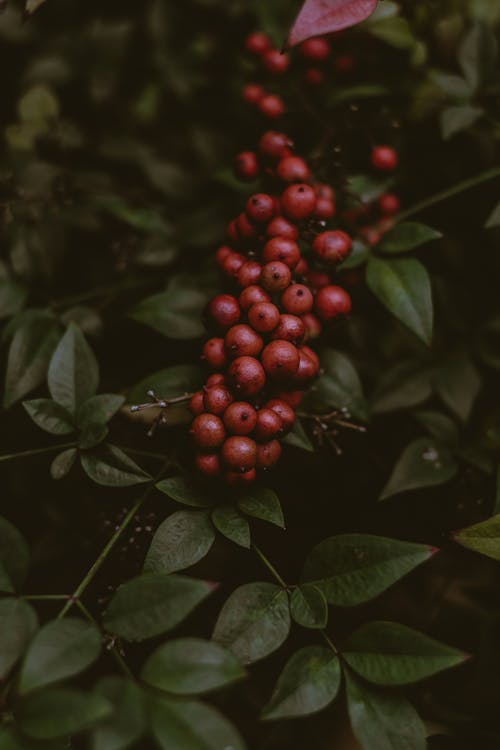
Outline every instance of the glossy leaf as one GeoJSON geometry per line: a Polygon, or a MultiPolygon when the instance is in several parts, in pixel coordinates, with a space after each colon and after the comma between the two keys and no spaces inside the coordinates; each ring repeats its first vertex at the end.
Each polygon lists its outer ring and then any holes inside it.
{"type": "Polygon", "coordinates": [[[27,295],[27,291],[25,287],[8,278],[0,278],[0,319],[7,318],[16,314],[22,309],[25,303],[27,295]]]}
{"type": "Polygon", "coordinates": [[[90,424],[106,424],[118,412],[125,402],[125,398],[117,394],[100,394],[91,397],[82,404],[77,414],[77,422],[80,427],[90,424]]]}
{"type": "Polygon", "coordinates": [[[374,413],[381,414],[399,410],[407,410],[428,400],[432,394],[432,381],[433,371],[431,367],[417,360],[405,360],[384,371],[377,383],[372,397],[371,408],[374,413]]]}
{"type": "Polygon", "coordinates": [[[486,24],[477,22],[473,26],[465,36],[459,49],[458,60],[467,81],[474,91],[486,80],[488,76],[493,70],[497,56],[498,48],[495,36],[491,28],[486,24]]]}
{"type": "Polygon", "coordinates": [[[307,452],[314,452],[314,446],[306,432],[301,421],[297,419],[291,431],[284,437],[282,442],[288,445],[298,448],[307,452]]]}
{"type": "Polygon", "coordinates": [[[436,230],[423,224],[415,222],[404,222],[397,225],[391,230],[384,235],[378,246],[379,250],[387,254],[400,253],[408,252],[417,248],[435,239],[442,237],[442,234],[436,230]]]}
{"type": "Polygon", "coordinates": [[[91,480],[103,486],[122,487],[130,486],[150,481],[152,477],[140,468],[133,460],[117,447],[107,444],[91,452],[82,452],[80,456],[82,467],[91,480]]]}
{"type": "Polygon", "coordinates": [[[144,565],[144,572],[170,573],[190,567],[207,555],[215,539],[215,533],[208,514],[203,511],[181,511],[174,512],[158,528],[149,547],[144,565]]]}
{"type": "Polygon", "coordinates": [[[354,417],[363,421],[367,421],[368,415],[367,408],[359,376],[351,361],[342,353],[329,348],[321,352],[321,364],[323,372],[315,385],[314,397],[333,409],[345,409],[354,417]]]}
{"type": "Polygon", "coordinates": [[[237,509],[230,505],[218,507],[212,511],[211,519],[214,525],[220,533],[228,539],[249,550],[251,544],[250,527],[248,521],[239,513],[237,509]]]}
{"type": "Polygon", "coordinates": [[[77,456],[77,450],[74,448],[70,448],[58,454],[53,460],[51,464],[50,471],[52,477],[55,481],[61,479],[67,475],[73,466],[77,456]]]}
{"type": "Polygon", "coordinates": [[[111,714],[113,708],[108,700],[94,692],[88,693],[72,688],[48,688],[48,689],[34,693],[21,702],[16,712],[16,719],[22,731],[30,737],[40,740],[51,740],[78,733],[93,726],[111,714]]]}
{"type": "Polygon", "coordinates": [[[31,606],[24,600],[10,597],[0,600],[0,680],[4,679],[16,662],[20,659],[38,626],[37,615],[31,606]]]}
{"type": "Polygon", "coordinates": [[[23,406],[30,417],[40,428],[51,434],[58,435],[64,435],[71,434],[75,429],[73,422],[72,416],[64,407],[52,400],[48,399],[37,399],[23,402],[23,406]]]}
{"type": "Polygon", "coordinates": [[[287,46],[294,46],[311,37],[328,34],[356,25],[370,16],[376,8],[378,0],[327,0],[306,0],[303,5],[289,33],[287,41],[287,46]]]}
{"type": "Polygon", "coordinates": [[[441,112],[441,132],[444,139],[447,140],[451,138],[455,135],[467,129],[477,122],[481,117],[485,115],[485,110],[482,108],[463,104],[465,105],[449,107],[441,112]]]}
{"type": "Polygon", "coordinates": [[[394,495],[411,490],[444,484],[454,477],[458,470],[458,466],[451,452],[447,447],[431,438],[419,438],[406,447],[394,467],[391,475],[380,496],[380,501],[394,495]]]}
{"type": "Polygon", "coordinates": [[[155,485],[158,490],[177,502],[193,507],[210,507],[213,503],[213,499],[209,497],[202,485],[199,485],[181,476],[172,477],[162,480],[155,485]]]}
{"type": "Polygon", "coordinates": [[[92,750],[124,750],[140,740],[146,729],[147,719],[146,721],[145,699],[141,688],[131,680],[120,677],[110,676],[100,680],[95,687],[95,693],[105,698],[112,705],[113,711],[111,716],[98,724],[93,732],[92,745],[92,750]]]}
{"type": "Polygon", "coordinates": [[[416,420],[432,437],[448,446],[456,446],[459,441],[459,431],[455,422],[447,415],[437,411],[429,410],[421,410],[414,413],[416,420]]]}
{"type": "Polygon", "coordinates": [[[133,404],[145,401],[148,390],[154,390],[160,397],[165,399],[174,398],[185,392],[191,392],[197,390],[203,382],[202,374],[200,368],[192,365],[176,365],[156,372],[148,376],[135,385],[128,394],[128,401],[133,404]]]}
{"type": "Polygon", "coordinates": [[[312,585],[304,584],[294,589],[290,601],[290,608],[292,619],[300,625],[307,628],[318,629],[322,629],[326,627],[328,619],[328,607],[327,602],[323,593],[320,589],[312,585]]]}
{"type": "Polygon", "coordinates": [[[99,380],[99,373],[97,361],[93,352],[88,345],[82,332],[74,323],[71,322],[52,356],[48,372],[48,382],[49,390],[53,399],[67,409],[71,414],[75,414],[79,406],[96,392],[99,380]]]}
{"type": "Polygon", "coordinates": [[[30,562],[30,555],[29,548],[23,536],[11,522],[0,516],[0,565],[3,571],[3,575],[0,575],[0,590],[11,593],[21,587],[27,575],[30,562]]]}
{"type": "Polygon", "coordinates": [[[247,515],[273,524],[283,529],[285,528],[285,523],[280,501],[277,495],[273,490],[266,488],[254,488],[238,499],[238,508],[247,515]]]}
{"type": "Polygon", "coordinates": [[[453,534],[453,539],[464,547],[496,560],[500,562],[500,515],[498,514],[486,520],[463,529],[453,534]]]}
{"type": "Polygon", "coordinates": [[[476,400],[479,394],[482,384],[481,376],[476,366],[468,354],[464,351],[459,350],[452,353],[444,360],[436,371],[434,378],[434,385],[437,392],[443,401],[462,422],[467,422],[471,415],[476,400]]]}

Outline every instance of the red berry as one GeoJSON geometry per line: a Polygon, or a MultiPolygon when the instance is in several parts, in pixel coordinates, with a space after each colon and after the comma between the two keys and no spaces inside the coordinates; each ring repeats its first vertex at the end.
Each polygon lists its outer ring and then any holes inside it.
{"type": "Polygon", "coordinates": [[[299,366],[295,378],[298,384],[306,385],[317,376],[319,369],[308,355],[301,350],[299,352],[299,366]]]}
{"type": "Polygon", "coordinates": [[[246,213],[241,213],[235,220],[239,240],[244,243],[253,241],[259,236],[259,230],[250,220],[246,213]]]}
{"type": "Polygon", "coordinates": [[[263,288],[257,285],[252,285],[245,288],[241,293],[239,297],[240,308],[246,311],[255,304],[259,302],[266,302],[270,301],[270,296],[263,288]]]}
{"type": "Polygon", "coordinates": [[[280,340],[274,340],[268,344],[262,351],[261,360],[265,371],[268,376],[273,379],[288,379],[294,376],[297,371],[299,363],[299,356],[297,347],[288,341],[280,340]]]}
{"type": "Polygon", "coordinates": [[[279,236],[291,240],[297,240],[299,235],[298,228],[292,223],[283,217],[281,216],[275,216],[267,225],[265,233],[267,237],[271,238],[279,236]]]}
{"type": "Polygon", "coordinates": [[[254,84],[248,84],[243,88],[242,92],[242,96],[245,102],[251,105],[257,105],[262,99],[265,95],[265,91],[260,85],[254,84]]]}
{"type": "Polygon", "coordinates": [[[283,101],[279,96],[271,94],[267,94],[259,100],[257,105],[262,114],[270,119],[276,119],[283,115],[285,111],[285,107],[283,101]]]}
{"type": "Polygon", "coordinates": [[[315,311],[320,318],[325,321],[331,320],[339,316],[344,316],[350,313],[352,306],[350,295],[340,286],[330,285],[319,290],[316,296],[315,305],[315,311]]]}
{"type": "Polygon", "coordinates": [[[227,484],[235,489],[242,488],[252,485],[256,478],[256,473],[255,469],[251,469],[243,473],[239,472],[229,471],[225,473],[224,477],[227,484]]]}
{"type": "Polygon", "coordinates": [[[262,408],[257,413],[257,423],[254,432],[254,438],[259,442],[267,442],[275,438],[279,434],[281,433],[282,427],[281,419],[277,413],[271,409],[267,408],[262,408]]]}
{"type": "Polygon", "coordinates": [[[283,157],[291,144],[289,137],[285,134],[274,131],[268,131],[260,138],[258,146],[260,154],[264,157],[272,161],[277,161],[283,157]]]}
{"type": "Polygon", "coordinates": [[[317,257],[326,262],[334,264],[341,263],[350,253],[352,246],[352,241],[350,236],[341,230],[323,232],[315,237],[312,246],[313,251],[317,257]]]}
{"type": "Polygon", "coordinates": [[[330,278],[328,274],[324,272],[314,271],[309,271],[307,275],[307,281],[309,286],[316,290],[328,285],[330,282],[330,278]]]}
{"type": "Polygon", "coordinates": [[[320,366],[320,362],[319,358],[317,354],[313,349],[306,345],[303,345],[300,349],[299,351],[303,353],[311,359],[314,363],[318,370],[319,371],[320,366]]]}
{"type": "Polygon", "coordinates": [[[297,409],[301,402],[304,395],[302,391],[294,390],[296,391],[281,391],[275,394],[275,398],[279,399],[283,401],[292,407],[292,409],[297,409]]]}
{"type": "Polygon", "coordinates": [[[235,220],[232,220],[228,225],[226,229],[226,233],[227,237],[231,243],[235,244],[239,241],[239,236],[235,220]]]}
{"type": "Polygon", "coordinates": [[[341,73],[348,73],[354,70],[356,66],[356,61],[352,56],[348,55],[338,55],[334,60],[334,66],[337,71],[341,73]]]}
{"type": "Polygon", "coordinates": [[[212,373],[207,379],[205,385],[205,390],[214,386],[222,385],[226,385],[226,380],[225,376],[221,373],[212,373]]]}
{"type": "Polygon", "coordinates": [[[381,212],[387,216],[391,216],[397,214],[400,208],[400,202],[398,196],[390,193],[386,193],[379,198],[378,205],[381,212]]]}
{"type": "Polygon", "coordinates": [[[311,86],[320,86],[324,81],[324,75],[322,71],[317,68],[309,68],[306,72],[304,77],[307,84],[311,86]]]}
{"type": "Polygon", "coordinates": [[[398,165],[398,156],[396,151],[392,147],[379,145],[373,148],[371,158],[372,165],[378,170],[383,171],[394,171],[398,165]]]}
{"type": "Polygon", "coordinates": [[[301,276],[305,277],[307,275],[308,271],[308,264],[306,260],[302,257],[301,258],[295,268],[295,273],[297,276],[301,276]]]}
{"type": "Polygon", "coordinates": [[[195,466],[199,474],[207,478],[217,477],[220,473],[221,467],[220,457],[219,454],[213,453],[198,453],[195,459],[195,466]]]}
{"type": "Polygon", "coordinates": [[[295,241],[283,237],[277,236],[268,240],[264,246],[262,254],[262,260],[266,263],[274,261],[280,261],[284,263],[288,266],[293,269],[297,264],[300,259],[300,251],[299,247],[295,241]]]}
{"type": "Polygon", "coordinates": [[[331,218],[335,215],[336,211],[336,207],[334,201],[328,198],[318,197],[314,213],[314,217],[319,220],[325,221],[331,218]]]}
{"type": "Polygon", "coordinates": [[[245,436],[231,436],[225,440],[222,449],[222,458],[224,462],[230,469],[243,472],[251,469],[255,467],[257,456],[257,446],[254,440],[245,436]]]}
{"type": "Polygon", "coordinates": [[[267,333],[273,331],[279,323],[280,317],[280,313],[278,308],[270,302],[258,302],[248,309],[248,320],[253,329],[261,333],[267,333]]]}
{"type": "Polygon", "coordinates": [[[240,310],[238,302],[234,296],[227,294],[220,294],[215,297],[209,302],[208,309],[208,315],[217,327],[223,329],[227,329],[239,321],[240,317],[240,310]]]}
{"type": "Polygon", "coordinates": [[[259,393],[265,385],[266,378],[264,370],[260,362],[255,358],[248,356],[243,356],[235,359],[228,368],[228,377],[239,395],[249,398],[259,393]]]}
{"type": "Polygon", "coordinates": [[[281,340],[288,341],[294,344],[300,343],[305,338],[305,326],[301,318],[290,314],[281,314],[278,325],[273,331],[271,337],[274,340],[281,340]]]}
{"type": "Polygon", "coordinates": [[[238,401],[231,404],[225,412],[223,418],[224,424],[228,433],[238,435],[246,435],[251,433],[254,429],[257,422],[257,412],[253,406],[246,402],[238,401]]]}
{"type": "Polygon", "coordinates": [[[224,262],[227,258],[227,257],[233,253],[232,249],[225,245],[218,248],[215,255],[216,263],[222,268],[224,262]]]}
{"type": "Polygon", "coordinates": [[[323,183],[319,183],[315,185],[315,191],[318,198],[324,198],[333,201],[335,200],[335,193],[333,189],[330,185],[323,183]]]}
{"type": "Polygon", "coordinates": [[[319,337],[321,333],[322,327],[321,321],[317,317],[317,316],[311,313],[307,313],[306,315],[302,316],[302,320],[305,326],[306,330],[306,340],[315,339],[319,337]]]}
{"type": "Polygon", "coordinates": [[[374,226],[369,226],[363,228],[360,233],[364,240],[371,246],[375,246],[381,241],[383,234],[378,227],[374,226]]]}
{"type": "Polygon", "coordinates": [[[282,399],[274,398],[267,402],[264,406],[273,410],[279,415],[282,421],[282,426],[283,434],[285,434],[291,430],[295,422],[295,413],[292,407],[282,399]]]}
{"type": "Polygon", "coordinates": [[[223,369],[226,364],[226,360],[224,342],[223,338],[214,337],[210,339],[204,344],[202,357],[212,369],[223,369]]]}
{"type": "Polygon", "coordinates": [[[259,224],[268,223],[275,214],[275,199],[270,195],[262,193],[257,194],[253,195],[247,200],[245,207],[246,213],[250,221],[259,224]]]}
{"type": "Polygon", "coordinates": [[[264,54],[262,59],[265,68],[274,75],[281,75],[288,69],[290,62],[289,56],[285,53],[282,53],[278,50],[271,49],[264,54]]]}
{"type": "Polygon", "coordinates": [[[263,347],[263,339],[255,330],[248,325],[244,324],[238,324],[227,331],[225,339],[225,347],[229,357],[233,359],[237,357],[248,356],[253,357],[258,355],[261,351],[263,347]]]}
{"type": "Polygon", "coordinates": [[[189,408],[191,412],[194,416],[198,416],[204,412],[204,401],[203,403],[204,396],[204,392],[200,390],[194,393],[190,400],[189,404],[189,408]]]}
{"type": "Polygon", "coordinates": [[[292,284],[283,292],[281,299],[281,303],[285,311],[294,315],[302,315],[311,311],[314,301],[313,295],[308,287],[302,284],[292,284]]]}
{"type": "Polygon", "coordinates": [[[290,183],[295,182],[308,182],[311,178],[311,174],[308,165],[301,157],[293,156],[286,156],[278,163],[276,171],[277,175],[282,181],[290,183]]]}
{"type": "Polygon", "coordinates": [[[245,49],[252,54],[261,56],[271,48],[271,42],[268,36],[261,32],[253,32],[246,37],[245,44],[245,49]]]}
{"type": "Polygon", "coordinates": [[[206,389],[204,396],[204,406],[206,411],[219,416],[223,414],[227,408],[233,401],[233,397],[228,388],[223,385],[216,385],[206,389]]]}
{"type": "Polygon", "coordinates": [[[259,165],[255,152],[248,151],[238,154],[234,163],[234,172],[237,177],[244,181],[252,181],[256,179],[259,173],[259,165]]]}
{"type": "Polygon", "coordinates": [[[216,415],[204,413],[194,418],[191,429],[196,445],[202,449],[209,451],[217,448],[224,442],[225,436],[225,430],[222,420],[216,415]]]}
{"type": "Polygon", "coordinates": [[[261,279],[262,286],[268,291],[272,293],[284,290],[291,283],[291,272],[289,267],[280,261],[274,261],[264,265],[262,272],[261,279]]]}
{"type": "Polygon", "coordinates": [[[330,54],[331,50],[329,42],[323,37],[309,38],[300,45],[300,53],[304,59],[315,61],[324,61],[330,54]]]}
{"type": "Polygon", "coordinates": [[[241,267],[238,272],[237,279],[239,285],[244,288],[257,284],[260,278],[262,271],[262,265],[256,261],[246,261],[241,267]]]}
{"type": "Polygon", "coordinates": [[[285,189],[281,197],[281,204],[283,211],[287,217],[293,220],[302,220],[312,215],[316,206],[316,195],[314,189],[309,185],[301,183],[291,185],[285,189]]]}
{"type": "Polygon", "coordinates": [[[257,446],[257,457],[256,464],[257,468],[263,469],[265,470],[270,468],[278,462],[282,451],[281,446],[278,440],[271,440],[271,441],[257,446]]]}
{"type": "Polygon", "coordinates": [[[232,278],[236,278],[240,270],[245,262],[245,257],[239,253],[231,252],[225,259],[222,264],[222,270],[228,277],[232,278]]]}

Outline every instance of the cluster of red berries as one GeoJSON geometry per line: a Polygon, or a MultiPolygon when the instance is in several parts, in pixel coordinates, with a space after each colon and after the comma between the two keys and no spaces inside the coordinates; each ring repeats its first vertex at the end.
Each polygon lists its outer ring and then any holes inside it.
{"type": "Polygon", "coordinates": [[[351,297],[342,287],[331,284],[328,270],[343,261],[351,251],[351,237],[341,230],[325,230],[326,221],[335,215],[335,197],[331,186],[313,183],[308,163],[293,153],[291,140],[283,133],[268,131],[260,139],[257,150],[241,153],[236,160],[236,173],[245,180],[262,175],[272,190],[250,195],[243,210],[227,227],[227,243],[216,250],[216,262],[232,286],[231,293],[217,294],[207,307],[208,326],[213,334],[204,344],[203,358],[212,371],[203,388],[192,397],[190,407],[193,414],[192,433],[197,452],[195,461],[199,473],[206,477],[223,476],[231,486],[245,486],[254,481],[257,471],[271,468],[279,459],[281,452],[280,438],[292,429],[302,395],[319,373],[319,359],[307,342],[319,335],[324,323],[347,316],[351,309],[351,297]],[[301,248],[310,245],[311,261],[304,258],[301,248]]]}

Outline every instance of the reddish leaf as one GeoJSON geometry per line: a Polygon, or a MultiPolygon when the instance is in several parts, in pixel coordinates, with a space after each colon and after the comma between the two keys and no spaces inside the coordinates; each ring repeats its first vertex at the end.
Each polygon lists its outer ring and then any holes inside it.
{"type": "Polygon", "coordinates": [[[294,46],[311,37],[331,33],[357,24],[364,20],[372,14],[377,6],[378,0],[306,0],[293,25],[288,37],[287,46],[294,46]]]}

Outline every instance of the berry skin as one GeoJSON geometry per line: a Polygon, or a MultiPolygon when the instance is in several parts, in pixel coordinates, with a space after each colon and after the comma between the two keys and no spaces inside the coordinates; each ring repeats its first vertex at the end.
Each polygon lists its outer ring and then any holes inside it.
{"type": "Polygon", "coordinates": [[[330,199],[322,197],[318,197],[314,213],[314,217],[319,220],[326,220],[330,219],[335,215],[336,211],[336,207],[334,201],[330,199]]]}
{"type": "Polygon", "coordinates": [[[302,257],[301,258],[295,268],[295,274],[298,276],[306,277],[308,273],[308,264],[306,260],[302,257]]]}
{"type": "Polygon", "coordinates": [[[300,54],[304,59],[314,61],[324,61],[330,54],[331,50],[329,42],[325,38],[319,37],[307,39],[300,46],[300,54]]]}
{"type": "Polygon", "coordinates": [[[249,398],[258,394],[264,387],[266,380],[265,372],[261,363],[255,358],[248,356],[243,356],[235,359],[231,364],[228,370],[228,376],[233,386],[240,396],[249,398]]]}
{"type": "Polygon", "coordinates": [[[295,422],[295,413],[292,407],[282,399],[275,398],[267,402],[264,406],[265,408],[269,408],[275,411],[280,417],[282,421],[282,434],[284,435],[291,430],[295,422]]]}
{"type": "Polygon", "coordinates": [[[288,287],[291,281],[291,272],[289,267],[285,264],[279,261],[274,261],[266,264],[263,268],[261,278],[262,286],[268,291],[272,293],[281,291],[288,287]]]}
{"type": "Polygon", "coordinates": [[[400,208],[400,202],[398,196],[390,193],[386,193],[379,198],[378,202],[378,206],[380,210],[384,215],[388,216],[392,216],[398,213],[400,208]]]}
{"type": "Polygon", "coordinates": [[[316,290],[328,285],[330,282],[330,278],[328,274],[323,272],[315,271],[309,271],[307,275],[307,281],[309,286],[316,290]]]}
{"type": "Polygon", "coordinates": [[[235,176],[244,181],[252,181],[256,179],[259,173],[259,164],[255,152],[247,151],[239,154],[236,158],[234,164],[234,170],[235,176]]]}
{"type": "Polygon", "coordinates": [[[262,271],[262,265],[256,261],[246,261],[240,268],[237,275],[237,280],[239,285],[244,288],[257,284],[260,278],[262,271]]]}
{"type": "Polygon", "coordinates": [[[302,319],[295,315],[287,314],[281,314],[278,325],[273,331],[271,337],[274,340],[281,340],[288,341],[294,344],[301,343],[305,336],[306,329],[302,319]]]}
{"type": "Polygon", "coordinates": [[[341,230],[325,231],[316,236],[313,242],[312,247],[313,251],[319,259],[325,262],[333,264],[340,263],[348,257],[352,247],[352,241],[350,236],[341,230]]]}
{"type": "Polygon", "coordinates": [[[262,193],[254,194],[247,200],[245,208],[246,213],[249,220],[257,224],[264,224],[269,222],[275,214],[275,201],[272,196],[262,193]]]}
{"type": "Polygon", "coordinates": [[[371,162],[373,167],[379,171],[390,172],[395,170],[398,165],[398,156],[396,151],[392,147],[379,145],[373,148],[371,156],[371,162]]]}
{"type": "Polygon", "coordinates": [[[278,177],[284,182],[290,183],[297,182],[308,182],[311,178],[311,174],[308,165],[302,158],[295,156],[287,156],[279,161],[276,171],[278,177]]]}
{"type": "Polygon", "coordinates": [[[231,252],[225,259],[222,264],[222,270],[228,277],[232,278],[236,278],[240,270],[245,262],[245,257],[239,253],[231,252]]]}
{"type": "Polygon", "coordinates": [[[292,343],[282,340],[274,340],[265,347],[262,352],[261,359],[265,372],[271,379],[276,380],[291,379],[297,371],[299,364],[299,354],[297,348],[292,343]]]}
{"type": "Polygon", "coordinates": [[[294,390],[296,391],[281,391],[275,394],[275,398],[279,399],[283,401],[294,409],[298,408],[301,402],[304,395],[302,391],[294,390]]]}
{"type": "Polygon", "coordinates": [[[328,321],[340,316],[345,316],[350,313],[352,306],[350,295],[340,286],[330,285],[318,291],[315,301],[315,310],[320,319],[324,321],[328,321]]]}
{"type": "Polygon", "coordinates": [[[194,416],[198,416],[204,412],[204,392],[200,390],[194,393],[190,400],[189,404],[189,408],[191,412],[194,416]]]}
{"type": "Polygon", "coordinates": [[[219,454],[215,453],[199,453],[195,458],[195,466],[199,474],[206,478],[211,478],[216,477],[220,474],[221,468],[221,464],[219,454]]]}
{"type": "Polygon", "coordinates": [[[257,455],[257,446],[254,440],[245,436],[231,436],[224,441],[221,453],[223,461],[227,467],[234,471],[244,472],[254,468],[256,463],[257,455]]]}
{"type": "Polygon", "coordinates": [[[249,486],[255,481],[256,477],[256,473],[255,469],[251,469],[243,473],[230,471],[226,472],[224,476],[226,484],[231,487],[235,489],[242,488],[249,486]]]}
{"type": "Polygon", "coordinates": [[[286,53],[282,53],[278,50],[271,49],[264,54],[262,58],[264,67],[273,75],[281,75],[285,73],[289,66],[290,62],[290,58],[286,53]]]}
{"type": "Polygon", "coordinates": [[[245,288],[241,293],[239,297],[239,303],[242,310],[246,311],[255,304],[259,302],[269,302],[270,298],[269,294],[264,289],[258,285],[252,285],[245,288]]]}
{"type": "Polygon", "coordinates": [[[212,373],[207,379],[204,388],[205,390],[214,386],[226,385],[226,380],[225,376],[221,373],[212,373]]]}
{"type": "Polygon", "coordinates": [[[235,223],[238,234],[238,239],[243,243],[251,242],[258,238],[259,232],[258,228],[252,223],[246,213],[242,213],[236,218],[235,223]]]}
{"type": "Polygon", "coordinates": [[[270,119],[276,119],[282,116],[285,111],[285,107],[283,101],[278,95],[268,94],[261,98],[257,104],[258,108],[262,114],[270,119]]]}
{"type": "Polygon", "coordinates": [[[298,239],[299,232],[297,227],[282,216],[275,216],[267,225],[265,233],[268,238],[279,237],[294,241],[298,239]]]}
{"type": "Polygon", "coordinates": [[[323,72],[317,68],[312,68],[312,67],[307,70],[305,74],[304,79],[307,84],[311,86],[319,86],[323,84],[324,80],[324,76],[323,72]]]}
{"type": "Polygon", "coordinates": [[[214,369],[219,370],[224,368],[226,364],[226,359],[224,342],[224,338],[215,337],[210,339],[204,344],[202,357],[211,368],[214,369]]]}
{"type": "Polygon", "coordinates": [[[299,351],[299,366],[295,378],[298,384],[306,385],[313,379],[317,377],[320,368],[318,359],[313,351],[306,347],[302,347],[299,351]]]}
{"type": "Polygon", "coordinates": [[[206,389],[204,396],[204,406],[206,411],[217,416],[221,416],[233,401],[233,397],[228,388],[223,385],[216,385],[206,389]]]}
{"type": "Polygon", "coordinates": [[[248,325],[244,324],[239,324],[229,329],[226,334],[225,341],[225,348],[228,355],[231,359],[238,357],[246,356],[255,357],[261,352],[264,344],[262,337],[252,328],[248,325]]]}
{"type": "Polygon", "coordinates": [[[318,198],[325,198],[334,201],[335,199],[335,192],[331,186],[325,183],[317,183],[315,186],[315,191],[318,198]]]}
{"type": "Polygon", "coordinates": [[[215,255],[216,262],[218,266],[222,268],[225,261],[229,255],[231,255],[233,251],[230,247],[223,245],[218,248],[215,255]]]}
{"type": "Polygon", "coordinates": [[[248,309],[248,320],[253,329],[261,333],[268,333],[274,330],[280,321],[280,313],[278,308],[270,302],[258,302],[248,309]]]}
{"type": "Polygon", "coordinates": [[[253,32],[246,37],[245,44],[245,49],[250,53],[257,56],[260,56],[267,52],[271,47],[271,42],[268,36],[261,32],[253,32]]]}
{"type": "Polygon", "coordinates": [[[239,239],[239,236],[235,220],[232,220],[228,225],[226,229],[226,234],[227,238],[233,245],[237,243],[239,239]]]}
{"type": "Polygon", "coordinates": [[[254,84],[247,84],[242,90],[242,97],[247,104],[254,105],[258,105],[259,103],[265,95],[265,91],[260,85],[254,84]]]}
{"type": "Polygon", "coordinates": [[[205,413],[195,417],[192,424],[191,431],[196,445],[203,450],[212,451],[220,447],[224,441],[225,437],[225,430],[222,420],[216,415],[205,413]]]}
{"type": "Polygon", "coordinates": [[[262,254],[262,259],[265,264],[274,261],[280,261],[286,264],[289,268],[294,269],[300,259],[300,251],[299,247],[295,241],[278,236],[270,239],[264,246],[262,254]]]}
{"type": "Polygon", "coordinates": [[[334,66],[336,70],[340,73],[349,73],[353,71],[356,67],[356,60],[352,56],[348,55],[338,55],[334,60],[334,66]]]}
{"type": "Polygon", "coordinates": [[[263,442],[265,443],[273,439],[281,433],[282,427],[281,419],[277,413],[271,409],[267,408],[262,408],[257,413],[257,421],[254,433],[254,438],[259,442],[263,442]]]}
{"type": "Polygon", "coordinates": [[[302,284],[292,284],[283,292],[281,299],[281,303],[285,311],[293,315],[302,315],[311,311],[314,303],[314,298],[309,288],[302,284]]]}
{"type": "Polygon", "coordinates": [[[313,361],[319,372],[320,364],[319,357],[313,349],[306,345],[303,345],[299,351],[309,357],[313,361]]]}
{"type": "Polygon", "coordinates": [[[306,332],[306,340],[319,338],[322,330],[322,325],[320,320],[312,313],[307,313],[306,315],[302,316],[302,320],[305,326],[306,332]]]}
{"type": "Polygon", "coordinates": [[[229,434],[240,435],[248,435],[253,431],[257,423],[257,413],[254,407],[250,403],[239,401],[231,404],[224,413],[223,419],[226,430],[229,434]]]}
{"type": "Polygon", "coordinates": [[[240,310],[238,302],[234,296],[227,294],[220,294],[213,298],[208,305],[208,314],[210,318],[217,327],[223,329],[227,329],[238,322],[240,318],[240,310]]]}
{"type": "Polygon", "coordinates": [[[264,443],[257,446],[257,456],[256,467],[265,470],[270,468],[276,464],[281,456],[282,449],[278,440],[271,440],[270,442],[264,443]]]}
{"type": "Polygon", "coordinates": [[[307,218],[313,214],[316,206],[316,195],[314,189],[309,185],[301,183],[291,185],[285,189],[281,197],[281,206],[286,216],[293,220],[301,220],[307,218]]]}
{"type": "Polygon", "coordinates": [[[262,135],[259,141],[258,148],[262,157],[275,162],[281,159],[287,152],[291,144],[289,137],[285,134],[274,131],[268,131],[262,135]]]}

